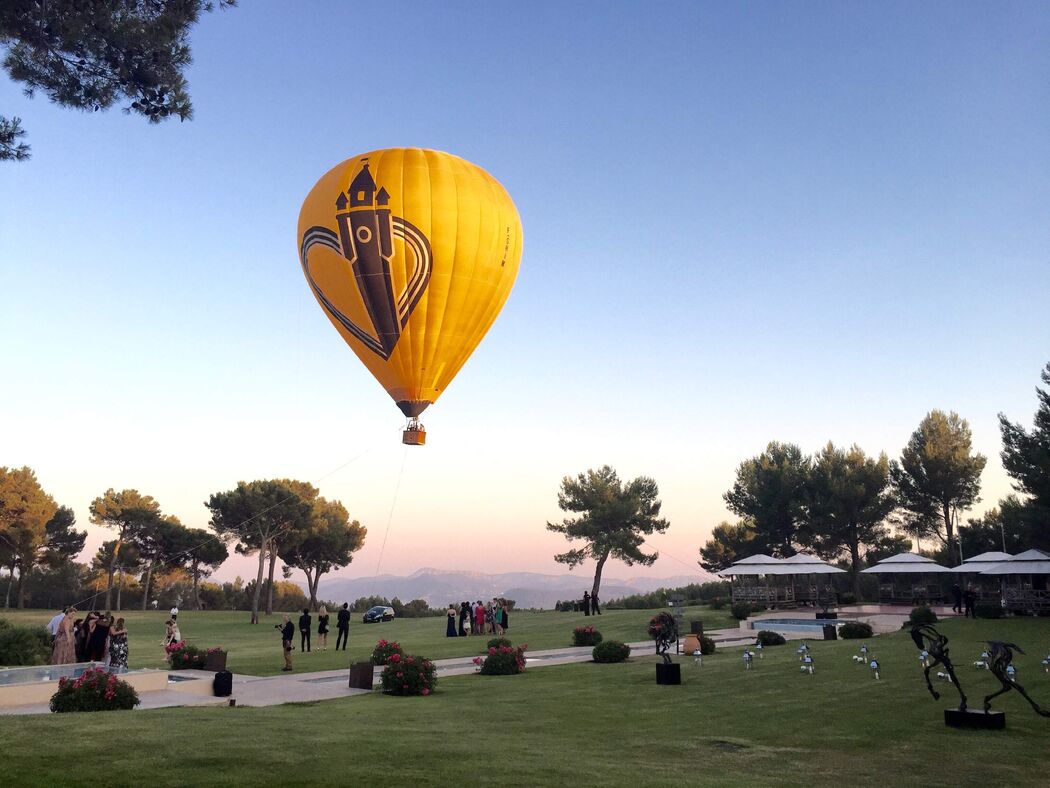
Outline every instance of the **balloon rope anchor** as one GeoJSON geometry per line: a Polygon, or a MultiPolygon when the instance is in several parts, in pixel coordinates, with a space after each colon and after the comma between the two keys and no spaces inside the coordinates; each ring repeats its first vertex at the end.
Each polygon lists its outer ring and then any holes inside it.
{"type": "Polygon", "coordinates": [[[422,423],[416,418],[411,418],[408,423],[403,433],[403,443],[407,445],[425,445],[426,437],[426,432],[422,423]]]}

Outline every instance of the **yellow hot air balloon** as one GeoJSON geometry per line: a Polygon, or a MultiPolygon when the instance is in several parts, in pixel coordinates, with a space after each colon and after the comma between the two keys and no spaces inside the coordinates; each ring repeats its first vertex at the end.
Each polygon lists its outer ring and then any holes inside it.
{"type": "Polygon", "coordinates": [[[439,397],[490,328],[506,300],[516,278],[522,250],[522,230],[517,210],[504,188],[484,170],[454,155],[426,149],[394,148],[369,152],[344,161],[324,174],[305,198],[297,224],[301,266],[315,297],[339,333],[410,420],[403,442],[422,445],[426,435],[417,417],[439,397]]]}

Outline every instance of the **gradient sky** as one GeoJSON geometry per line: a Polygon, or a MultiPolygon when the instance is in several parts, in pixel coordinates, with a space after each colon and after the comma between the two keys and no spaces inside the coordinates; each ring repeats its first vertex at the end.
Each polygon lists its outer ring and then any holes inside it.
{"type": "MultiPolygon", "coordinates": [[[[561,515],[555,499],[561,477],[609,462],[625,477],[654,476],[672,528],[649,543],[662,557],[649,571],[610,565],[606,576],[689,574],[712,527],[728,516],[721,495],[732,483],[736,466],[776,438],[815,452],[828,440],[895,457],[929,409],[955,410],[970,421],[977,449],[987,456],[981,512],[1011,489],[999,461],[998,411],[1030,425],[1040,369],[1050,358],[1050,47],[1050,6],[1044,3],[353,3],[244,2],[240,8],[205,16],[192,35],[194,121],[150,126],[136,115],[63,111],[0,78],[0,110],[22,118],[34,150],[31,162],[0,165],[0,465],[31,465],[48,491],[88,523],[88,503],[107,488],[137,487],[192,527],[207,524],[206,498],[244,479],[290,477],[311,481],[369,528],[368,542],[344,576],[411,572],[421,567],[562,572],[551,556],[567,544],[542,526],[561,515]],[[309,293],[296,257],[298,206],[318,177],[345,157],[388,145],[428,147],[455,153],[485,168],[505,185],[521,213],[526,244],[519,278],[501,317],[442,399],[426,413],[427,447],[401,446],[401,414],[338,336],[309,293]]],[[[251,560],[239,559],[219,575],[252,574],[251,560]]]]}

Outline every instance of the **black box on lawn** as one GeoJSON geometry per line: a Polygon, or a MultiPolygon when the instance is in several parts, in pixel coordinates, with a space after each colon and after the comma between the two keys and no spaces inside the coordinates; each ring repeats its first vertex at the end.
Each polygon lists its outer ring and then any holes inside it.
{"type": "Polygon", "coordinates": [[[349,675],[349,688],[372,690],[373,685],[374,667],[371,662],[360,662],[351,664],[349,675]]]}
{"type": "Polygon", "coordinates": [[[702,637],[704,632],[703,627],[702,621],[698,620],[690,620],[690,634],[696,635],[702,637]]]}
{"type": "Polygon", "coordinates": [[[1005,713],[1001,711],[992,711],[986,712],[982,710],[970,709],[963,709],[944,709],[945,726],[959,728],[970,728],[1000,730],[1005,729],[1005,713]]]}
{"type": "Polygon", "coordinates": [[[837,633],[835,625],[827,624],[822,626],[823,632],[823,638],[825,641],[838,639],[837,633]]]}
{"type": "Polygon", "coordinates": [[[679,664],[675,663],[665,664],[667,663],[656,663],[656,670],[657,684],[666,685],[681,685],[681,669],[679,664]]]}
{"type": "Polygon", "coordinates": [[[233,674],[225,670],[217,671],[213,680],[213,692],[216,697],[227,697],[232,694],[233,678],[233,674]]]}

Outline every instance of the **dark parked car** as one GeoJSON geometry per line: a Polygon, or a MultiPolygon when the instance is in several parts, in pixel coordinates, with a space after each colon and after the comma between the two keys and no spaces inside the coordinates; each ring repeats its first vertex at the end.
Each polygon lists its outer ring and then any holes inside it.
{"type": "Polygon", "coordinates": [[[363,623],[378,623],[384,621],[390,621],[394,619],[394,611],[392,607],[384,606],[374,606],[364,613],[363,618],[363,623]]]}

